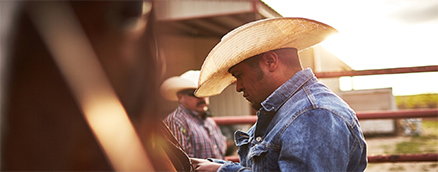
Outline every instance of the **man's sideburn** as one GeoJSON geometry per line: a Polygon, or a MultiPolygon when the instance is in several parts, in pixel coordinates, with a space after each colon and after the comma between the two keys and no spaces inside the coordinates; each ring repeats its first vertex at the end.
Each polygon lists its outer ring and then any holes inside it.
{"type": "MultiPolygon", "coordinates": [[[[265,75],[260,66],[260,64],[259,62],[263,54],[260,54],[246,60],[244,62],[248,64],[248,65],[252,70],[251,69],[251,74],[255,75],[256,81],[259,81],[263,79],[265,75]]],[[[251,103],[251,107],[256,110],[259,110],[262,106],[261,107],[261,102],[259,102],[255,100],[252,100],[254,101],[249,103],[251,103]]]]}

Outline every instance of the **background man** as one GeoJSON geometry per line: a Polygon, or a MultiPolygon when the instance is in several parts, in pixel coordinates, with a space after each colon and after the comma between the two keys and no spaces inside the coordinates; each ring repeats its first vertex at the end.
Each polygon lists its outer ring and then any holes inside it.
{"type": "Polygon", "coordinates": [[[330,26],[313,20],[301,18],[274,18],[252,22],[237,28],[223,37],[220,43],[216,45],[205,60],[201,70],[200,85],[195,95],[200,96],[210,96],[218,94],[231,83],[236,82],[236,92],[243,92],[243,96],[249,101],[254,109],[258,110],[257,114],[258,118],[256,123],[248,132],[236,131],[235,136],[235,141],[239,149],[240,164],[211,159],[207,160],[197,159],[191,159],[195,170],[202,171],[269,171],[363,171],[367,166],[366,151],[366,144],[354,111],[341,99],[315,77],[311,69],[303,69],[300,63],[298,52],[322,41],[328,35],[337,31],[330,26]]]}
{"type": "Polygon", "coordinates": [[[223,159],[226,149],[226,138],[222,135],[221,131],[214,121],[209,117],[208,107],[209,101],[208,97],[195,97],[194,92],[197,87],[197,83],[200,71],[196,71],[190,70],[179,76],[172,77],[163,82],[160,88],[161,95],[167,100],[178,101],[179,105],[176,110],[169,114],[164,121],[169,127],[186,152],[190,157],[203,158],[216,158],[223,159]]]}

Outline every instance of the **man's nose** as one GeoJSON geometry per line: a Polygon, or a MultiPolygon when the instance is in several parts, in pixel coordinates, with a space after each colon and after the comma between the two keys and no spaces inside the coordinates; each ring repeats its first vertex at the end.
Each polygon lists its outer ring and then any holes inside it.
{"type": "Polygon", "coordinates": [[[239,80],[238,80],[234,83],[236,83],[236,91],[238,92],[242,92],[243,90],[243,86],[239,80]]]}

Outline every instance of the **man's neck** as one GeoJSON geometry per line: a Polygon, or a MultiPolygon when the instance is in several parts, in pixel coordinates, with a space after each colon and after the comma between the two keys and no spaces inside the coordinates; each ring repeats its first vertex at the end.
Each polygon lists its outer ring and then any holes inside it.
{"type": "Polygon", "coordinates": [[[207,115],[207,112],[202,112],[202,113],[195,111],[189,109],[182,105],[180,105],[189,111],[193,114],[200,117],[202,119],[206,119],[207,115]]]}

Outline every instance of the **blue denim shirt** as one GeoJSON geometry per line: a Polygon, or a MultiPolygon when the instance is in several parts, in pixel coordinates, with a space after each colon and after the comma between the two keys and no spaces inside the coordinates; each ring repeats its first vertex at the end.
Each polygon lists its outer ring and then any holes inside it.
{"type": "Polygon", "coordinates": [[[235,131],[235,143],[239,148],[238,152],[240,163],[227,162],[217,171],[340,171],[364,171],[367,165],[366,150],[366,144],[357,118],[354,111],[341,99],[315,77],[312,70],[308,68],[297,73],[274,92],[262,103],[262,107],[257,114],[258,119],[255,125],[251,127],[247,133],[240,131],[235,131]]]}

